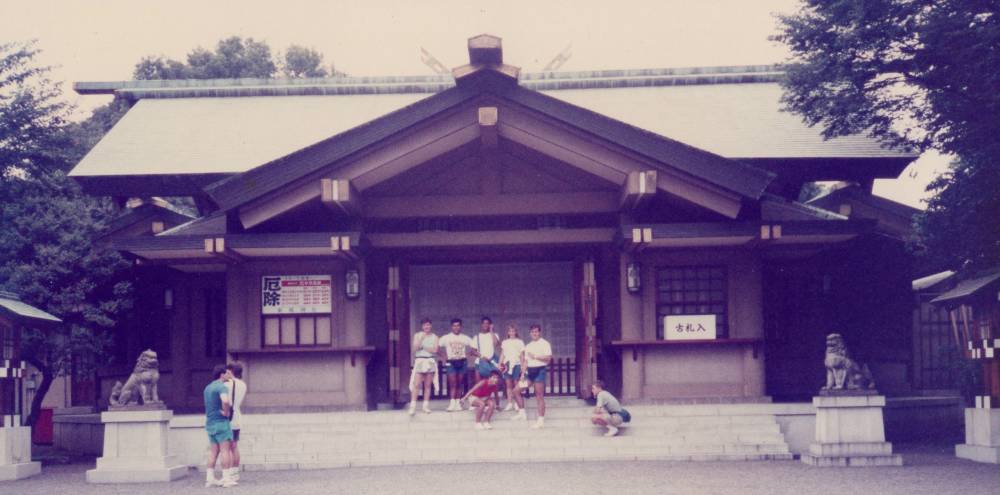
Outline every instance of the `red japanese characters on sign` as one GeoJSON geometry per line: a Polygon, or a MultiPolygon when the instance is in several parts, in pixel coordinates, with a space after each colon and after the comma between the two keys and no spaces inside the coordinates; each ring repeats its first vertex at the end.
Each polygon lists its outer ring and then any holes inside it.
{"type": "Polygon", "coordinates": [[[330,275],[291,275],[287,276],[262,276],[262,314],[293,314],[330,313],[332,309],[331,305],[332,283],[330,275]]]}

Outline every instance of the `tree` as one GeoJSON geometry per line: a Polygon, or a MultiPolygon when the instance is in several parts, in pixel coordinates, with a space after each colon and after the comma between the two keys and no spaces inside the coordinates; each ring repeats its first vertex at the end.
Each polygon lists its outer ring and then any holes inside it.
{"type": "Polygon", "coordinates": [[[319,77],[325,77],[329,74],[323,66],[323,55],[314,49],[304,47],[297,45],[292,45],[285,51],[284,58],[284,63],[282,69],[285,76],[290,78],[319,77]]]}
{"type": "Polygon", "coordinates": [[[94,365],[102,364],[108,339],[106,330],[113,327],[117,317],[131,305],[128,263],[115,251],[99,242],[99,237],[116,211],[109,201],[86,196],[65,173],[82,155],[81,126],[69,124],[66,118],[69,107],[60,102],[60,88],[46,79],[48,68],[35,66],[34,57],[38,52],[31,43],[12,43],[0,46],[0,168],[0,229],[0,288],[18,292],[25,301],[60,317],[65,322],[55,330],[42,333],[29,330],[24,340],[24,358],[42,373],[43,378],[32,404],[28,422],[33,424],[54,377],[67,374],[73,368],[73,356],[91,356],[94,365]]]}
{"type": "Polygon", "coordinates": [[[907,147],[919,151],[934,149],[959,157],[949,174],[929,187],[939,193],[917,220],[918,242],[914,245],[930,264],[941,266],[967,260],[977,264],[995,263],[1000,252],[1000,229],[996,229],[996,210],[966,210],[971,203],[988,207],[1000,186],[996,170],[1000,162],[1000,72],[1000,2],[993,0],[805,0],[797,14],[779,17],[779,34],[773,38],[789,46],[794,58],[786,67],[783,102],[786,109],[800,114],[808,125],[820,125],[825,138],[863,132],[890,145],[907,147]],[[955,236],[951,242],[939,242],[943,235],[955,236]]]}

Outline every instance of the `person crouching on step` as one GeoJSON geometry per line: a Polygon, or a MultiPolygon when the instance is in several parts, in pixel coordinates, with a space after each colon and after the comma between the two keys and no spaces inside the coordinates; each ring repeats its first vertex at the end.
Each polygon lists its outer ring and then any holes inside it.
{"type": "Polygon", "coordinates": [[[463,404],[472,396],[472,401],[471,405],[474,410],[475,416],[475,429],[480,430],[494,428],[490,422],[496,407],[494,396],[498,391],[500,379],[500,373],[495,371],[491,373],[488,377],[479,381],[461,400],[463,404]]]}

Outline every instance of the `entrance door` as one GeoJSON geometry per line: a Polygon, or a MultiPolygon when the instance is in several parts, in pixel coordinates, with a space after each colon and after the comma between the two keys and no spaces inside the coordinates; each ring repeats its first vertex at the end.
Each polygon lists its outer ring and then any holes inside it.
{"type": "MultiPolygon", "coordinates": [[[[574,263],[570,261],[546,262],[434,264],[413,264],[408,267],[409,293],[408,317],[405,333],[412,334],[419,326],[419,321],[426,317],[433,321],[435,332],[441,336],[447,331],[451,318],[461,318],[464,323],[464,332],[474,339],[483,315],[493,319],[495,331],[504,339],[507,323],[515,323],[522,339],[529,342],[529,329],[532,324],[541,324],[544,337],[552,344],[554,356],[549,372],[548,392],[554,395],[577,395],[577,369],[579,344],[577,310],[578,300],[574,280],[574,263]]],[[[409,370],[409,356],[404,365],[409,370]]]]}

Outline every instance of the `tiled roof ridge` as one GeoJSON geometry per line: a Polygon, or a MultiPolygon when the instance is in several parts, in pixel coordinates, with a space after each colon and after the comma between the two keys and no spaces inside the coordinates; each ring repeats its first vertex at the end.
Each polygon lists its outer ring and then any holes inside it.
{"type": "MultiPolygon", "coordinates": [[[[435,93],[454,86],[454,79],[447,75],[411,76],[339,77],[291,79],[287,78],[265,79],[255,78],[195,80],[155,80],[92,82],[76,82],[73,89],[80,94],[117,94],[133,99],[152,98],[325,95],[408,93],[435,93]]],[[[541,90],[615,88],[629,87],[777,82],[784,75],[779,65],[731,66],[612,70],[523,73],[519,81],[521,86],[530,89],[541,90]]]]}

